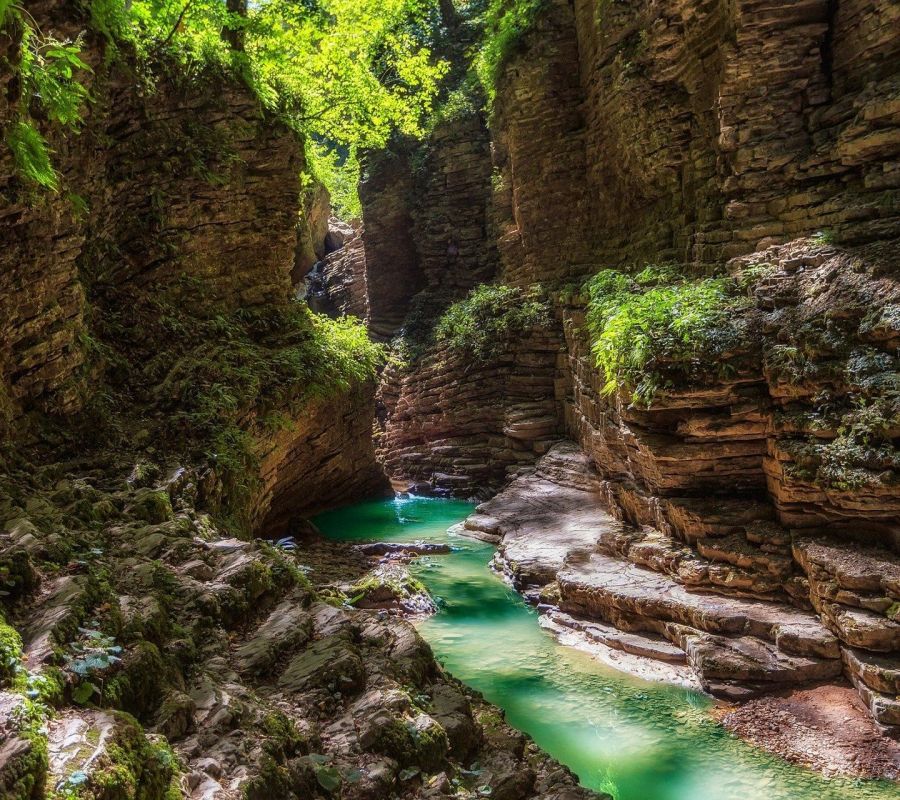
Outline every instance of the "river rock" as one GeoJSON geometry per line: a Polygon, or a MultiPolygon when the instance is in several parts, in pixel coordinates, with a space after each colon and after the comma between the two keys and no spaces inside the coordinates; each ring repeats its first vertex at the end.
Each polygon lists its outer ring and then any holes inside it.
{"type": "Polygon", "coordinates": [[[727,635],[751,635],[774,642],[784,653],[837,660],[840,654],[837,640],[814,615],[780,604],[688,592],[672,578],[599,554],[593,554],[587,560],[567,565],[558,575],[561,594],[561,607],[564,611],[591,616],[594,611],[602,618],[603,609],[611,608],[648,618],[680,623],[711,633],[727,635]]]}

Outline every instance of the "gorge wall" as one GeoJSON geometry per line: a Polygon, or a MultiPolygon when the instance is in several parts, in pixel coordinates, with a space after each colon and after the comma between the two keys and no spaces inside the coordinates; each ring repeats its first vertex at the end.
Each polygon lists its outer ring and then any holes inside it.
{"type": "MultiPolygon", "coordinates": [[[[30,187],[13,168],[11,151],[4,147],[0,166],[6,203],[0,228],[3,244],[2,390],[4,417],[13,438],[27,442],[41,426],[40,414],[96,416],[99,381],[108,384],[107,396],[126,403],[143,440],[181,436],[189,442],[191,429],[167,430],[157,412],[176,409],[188,395],[196,402],[208,386],[243,375],[202,371],[201,363],[240,356],[221,342],[244,331],[242,319],[292,313],[291,269],[296,247],[303,151],[295,135],[268,115],[242,82],[211,67],[188,82],[173,62],[138,63],[124,43],[114,55],[112,44],[90,28],[90,13],[47,1],[30,10],[38,22],[61,38],[85,35],[84,57],[94,72],[84,74],[92,98],[78,136],[43,123],[62,188],[57,194],[30,187]],[[153,90],[141,86],[153,76],[153,90]]],[[[370,382],[333,399],[342,415],[320,402],[315,420],[305,408],[292,433],[253,428],[264,465],[251,514],[257,524],[301,481],[313,507],[323,497],[323,506],[372,489],[379,481],[365,420],[371,420],[374,387],[370,382]]],[[[251,344],[265,351],[287,348],[301,333],[265,338],[250,330],[251,344]]],[[[7,66],[15,66],[20,55],[14,20],[1,37],[7,66]]],[[[307,390],[300,384],[254,417],[282,410],[290,418],[292,402],[307,390]]],[[[327,232],[308,208],[301,225],[302,239],[323,238],[327,232]]],[[[12,126],[19,101],[14,83],[4,92],[2,120],[12,126]]],[[[221,397],[222,417],[231,400],[221,397]]]]}
{"type": "Polygon", "coordinates": [[[370,313],[361,236],[345,226],[329,231],[327,198],[318,186],[302,195],[303,141],[269,114],[239,74],[214,66],[189,72],[173,51],[142,57],[94,29],[87,5],[49,1],[29,4],[27,20],[45,35],[82,42],[90,93],[81,132],[64,134],[40,115],[31,119],[51,146],[60,192],[33,187],[13,164],[7,130],[26,114],[19,76],[22,29],[18,6],[0,28],[0,253],[0,421],[0,799],[70,797],[218,800],[303,797],[448,797],[477,792],[538,800],[589,800],[596,796],[438,666],[429,648],[397,610],[358,610],[340,588],[367,577],[370,561],[350,546],[322,543],[302,515],[388,490],[372,438],[379,353],[361,327],[317,316],[295,298],[296,286],[318,259],[344,276],[328,298],[333,308],[391,322],[391,304],[376,298],[370,313]]]}
{"type": "MultiPolygon", "coordinates": [[[[886,2],[798,3],[550,0],[502,69],[489,124],[492,180],[455,183],[471,196],[458,207],[487,209],[483,247],[497,254],[492,280],[523,288],[541,286],[556,322],[532,334],[562,343],[536,354],[523,336],[511,364],[505,354],[474,369],[470,360],[449,358],[445,344],[432,342],[405,372],[388,372],[382,391],[385,415],[381,454],[395,484],[473,494],[492,492],[503,474],[515,474],[553,438],[552,409],[559,411],[557,431],[578,442],[598,472],[595,491],[606,511],[628,524],[642,544],[594,545],[620,562],[668,576],[691,589],[812,610],[840,644],[845,671],[878,721],[896,732],[900,717],[896,673],[900,654],[897,573],[900,524],[897,442],[900,433],[900,394],[897,383],[900,208],[897,6],[886,2]],[[632,386],[611,394],[592,354],[581,282],[605,267],[631,272],[668,261],[688,276],[730,274],[746,297],[736,318],[743,336],[724,351],[702,357],[689,378],[667,386],[648,404],[632,401],[632,386]],[[539,445],[516,449],[515,469],[508,471],[507,420],[523,399],[499,389],[513,380],[529,383],[530,425],[540,429],[539,445]]],[[[440,301],[439,286],[454,284],[455,264],[445,257],[437,273],[429,265],[445,234],[429,239],[428,228],[413,231],[420,272],[432,274],[406,329],[420,332],[422,307],[436,315],[467,287],[440,301]]],[[[436,185],[406,194],[408,212],[423,208],[467,232],[472,226],[436,185]]],[[[606,609],[572,602],[569,607],[626,626],[625,608],[608,599],[606,609]]],[[[455,159],[455,139],[434,137],[425,145],[429,160],[455,159]]],[[[511,535],[523,520],[507,519],[503,526],[487,520],[482,533],[511,535]]],[[[372,252],[366,270],[389,276],[392,262],[372,252]]],[[[458,120],[459,138],[471,126],[458,120]]]]}

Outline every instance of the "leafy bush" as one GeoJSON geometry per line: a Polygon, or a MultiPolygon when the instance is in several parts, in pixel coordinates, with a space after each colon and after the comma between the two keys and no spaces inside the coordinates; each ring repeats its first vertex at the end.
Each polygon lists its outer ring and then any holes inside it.
{"type": "Polygon", "coordinates": [[[484,17],[484,36],[481,47],[475,59],[475,69],[486,95],[490,106],[493,102],[496,92],[496,84],[502,69],[519,46],[523,37],[532,27],[540,11],[544,6],[547,0],[489,0],[484,17]]]}
{"type": "Polygon", "coordinates": [[[606,382],[603,390],[608,394],[627,387],[633,391],[633,401],[649,404],[658,391],[673,386],[676,379],[700,372],[739,343],[740,333],[733,315],[743,302],[736,294],[736,287],[730,279],[717,278],[687,280],[678,276],[671,266],[649,267],[632,278],[616,270],[603,270],[585,283],[584,290],[588,296],[587,323],[596,365],[603,371],[606,382]]]}
{"type": "Polygon", "coordinates": [[[5,23],[7,14],[13,5],[16,0],[0,0],[0,27],[5,23]]]}
{"type": "Polygon", "coordinates": [[[440,342],[448,343],[452,349],[480,361],[484,361],[500,353],[510,341],[535,327],[550,325],[550,317],[547,303],[533,290],[525,290],[503,285],[482,285],[475,288],[465,299],[450,306],[439,319],[435,328],[435,338],[440,342]]]}

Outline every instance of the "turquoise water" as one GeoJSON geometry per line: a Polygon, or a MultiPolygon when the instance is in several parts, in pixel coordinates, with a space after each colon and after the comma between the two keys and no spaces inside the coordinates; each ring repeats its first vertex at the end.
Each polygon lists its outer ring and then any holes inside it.
{"type": "Polygon", "coordinates": [[[505,710],[509,723],[532,736],[541,747],[574,771],[584,786],[609,792],[618,800],[839,800],[899,798],[896,784],[843,780],[829,780],[754,749],[721,729],[709,716],[710,700],[697,692],[641,681],[620,673],[575,650],[561,646],[539,627],[536,612],[488,568],[494,547],[465,537],[447,535],[447,528],[468,516],[474,506],[455,500],[410,498],[367,502],[321,515],[314,521],[328,537],[341,540],[449,542],[454,548],[452,554],[418,559],[412,569],[439,603],[439,613],[419,624],[419,630],[448,671],[505,710]]]}

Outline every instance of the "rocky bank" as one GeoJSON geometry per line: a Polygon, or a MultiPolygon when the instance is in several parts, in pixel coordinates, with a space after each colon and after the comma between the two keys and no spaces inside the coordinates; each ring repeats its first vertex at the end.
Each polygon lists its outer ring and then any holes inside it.
{"type": "MultiPolygon", "coordinates": [[[[384,374],[381,456],[395,486],[482,498],[513,478],[508,488],[481,508],[465,527],[500,543],[499,568],[553,613],[546,621],[623,651],[687,665],[672,674],[734,701],[817,681],[854,686],[878,736],[898,734],[898,547],[898,275],[900,118],[897,103],[897,9],[892,3],[614,2],[550,0],[502,67],[490,114],[464,113],[437,130],[403,181],[369,186],[372,198],[406,212],[406,272],[411,239],[418,256],[418,293],[400,334],[400,349],[424,341],[407,364],[384,374]],[[673,265],[686,282],[716,274],[732,280],[742,298],[720,340],[686,366],[669,360],[650,362],[634,384],[612,387],[596,360],[585,279],[609,267],[633,276],[649,265],[673,265]],[[482,277],[469,258],[477,209],[484,252],[495,254],[493,282],[543,293],[553,318],[478,360],[427,330],[482,277]],[[483,165],[470,156],[488,146],[493,166],[488,188],[483,165]],[[423,157],[443,168],[415,184],[423,157]],[[571,443],[528,467],[560,438],[571,443]],[[636,396],[644,378],[654,387],[650,400],[636,396]]],[[[390,274],[394,256],[364,234],[367,273],[390,274]]],[[[417,281],[397,280],[413,294],[417,281]]]]}

